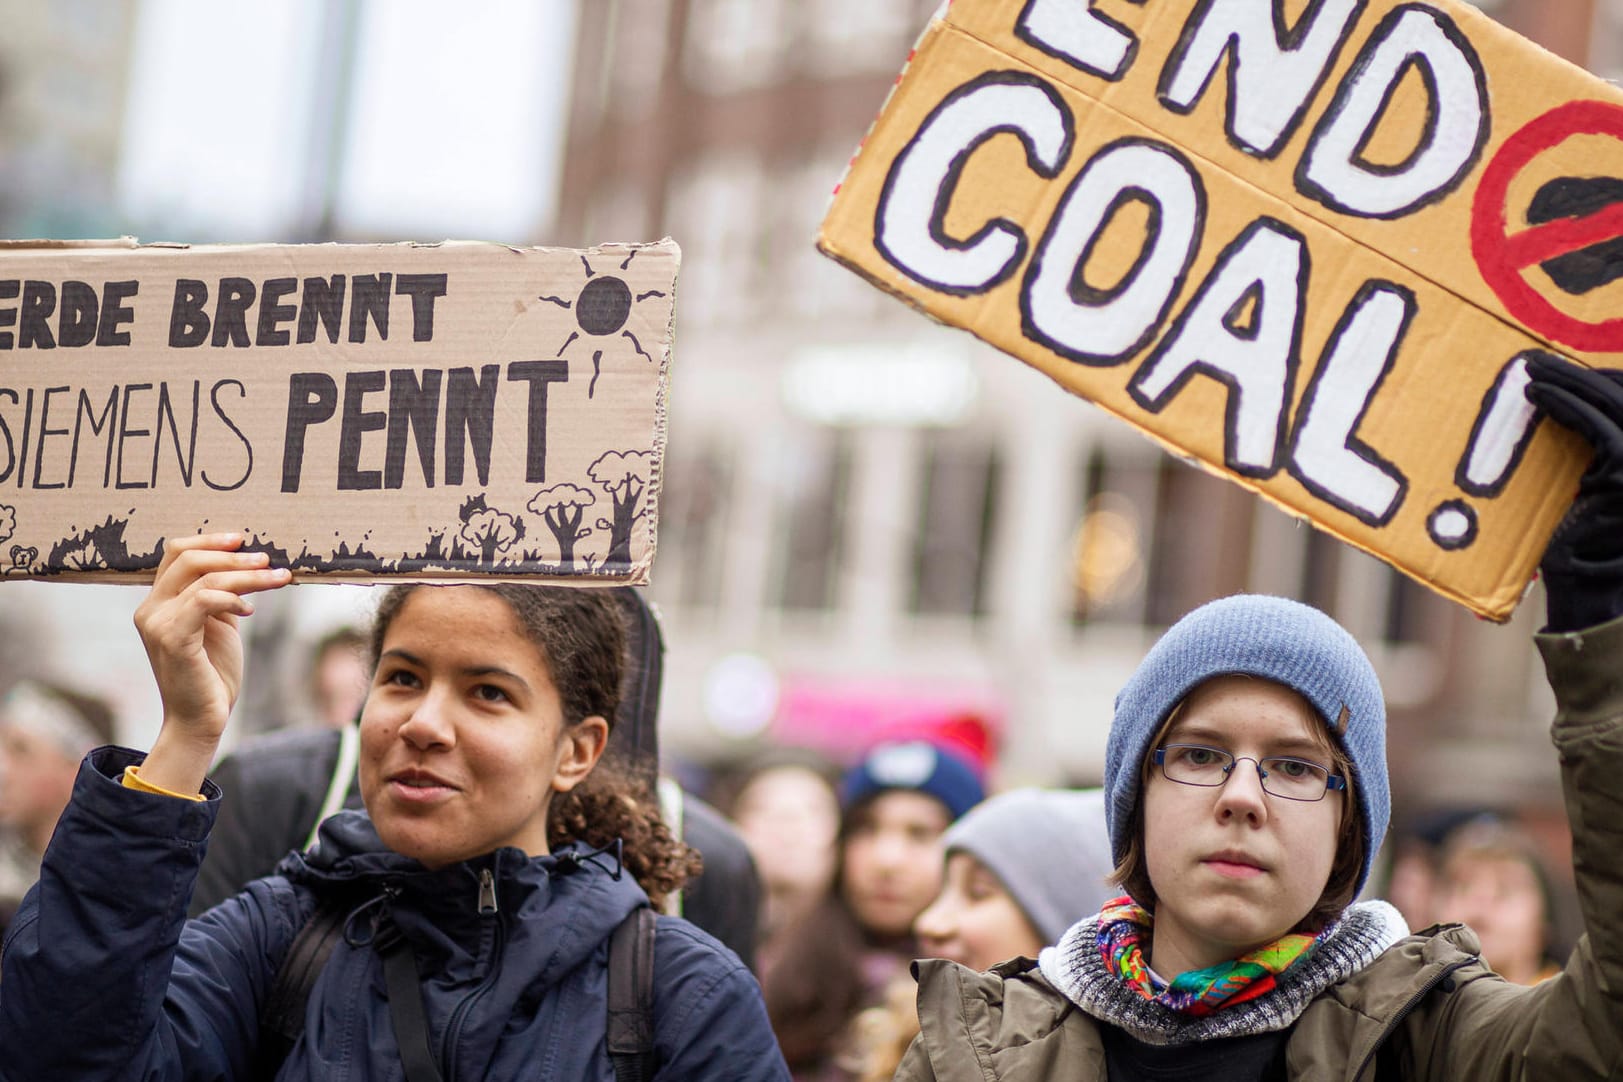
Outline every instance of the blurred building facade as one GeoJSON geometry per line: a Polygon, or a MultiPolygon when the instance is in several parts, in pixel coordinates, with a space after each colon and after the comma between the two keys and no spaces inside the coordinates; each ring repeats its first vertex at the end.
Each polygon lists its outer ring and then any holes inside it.
{"type": "Polygon", "coordinates": [[[20,0],[0,0],[0,25],[7,27],[0,39],[0,227],[8,237],[52,237],[102,235],[113,221],[114,184],[121,147],[136,0],[66,0],[46,5],[20,0]]]}
{"type": "MultiPolygon", "coordinates": [[[[1530,638],[1543,604],[1532,596],[1507,628],[1487,625],[1379,563],[1225,482],[1169,457],[1125,426],[964,333],[938,327],[815,252],[813,238],[831,192],[930,14],[935,0],[598,0],[582,6],[559,219],[547,242],[578,244],[675,236],[683,245],[669,446],[654,589],[672,646],[666,681],[667,745],[698,757],[726,755],[731,734],[752,729],[775,701],[784,715],[829,687],[882,705],[842,715],[858,724],[882,719],[887,703],[960,700],[1003,725],[1002,779],[1009,782],[1098,779],[1114,692],[1157,633],[1189,607],[1239,589],[1287,594],[1326,608],[1366,643],[1390,696],[1392,769],[1400,808],[1484,800],[1560,810],[1546,727],[1551,707],[1530,638]]],[[[1482,4],[1495,18],[1604,74],[1623,67],[1623,2],[1501,0],[1482,4]]],[[[839,745],[838,714],[809,708],[774,731],[839,745]]]]}

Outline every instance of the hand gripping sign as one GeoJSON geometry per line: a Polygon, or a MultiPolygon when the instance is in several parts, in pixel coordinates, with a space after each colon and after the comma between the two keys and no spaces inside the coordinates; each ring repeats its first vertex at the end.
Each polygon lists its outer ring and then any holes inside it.
{"type": "Polygon", "coordinates": [[[418,577],[445,580],[536,576],[564,581],[646,582],[654,548],[678,248],[667,242],[577,250],[519,249],[490,244],[149,247],[65,243],[0,246],[0,576],[122,581],[150,579],[168,537],[234,529],[299,574],[357,581],[418,577]]]}
{"type": "Polygon", "coordinates": [[[1463,4],[1381,0],[1182,0],[952,0],[929,26],[836,193],[818,242],[824,251],[938,319],[968,329],[1163,442],[1495,620],[1509,617],[1585,465],[1582,443],[1556,426],[1539,424],[1522,395],[1527,357],[1558,352],[1592,364],[1622,363],[1623,246],[1623,94],[1511,34],[1463,4]]]}

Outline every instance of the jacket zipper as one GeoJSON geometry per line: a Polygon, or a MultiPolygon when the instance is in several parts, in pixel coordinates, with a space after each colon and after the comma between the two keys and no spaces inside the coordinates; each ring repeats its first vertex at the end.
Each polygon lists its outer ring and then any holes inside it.
{"type": "Polygon", "coordinates": [[[1412,1010],[1440,984],[1457,971],[1480,960],[1475,957],[1471,957],[1452,964],[1437,974],[1411,996],[1394,1016],[1389,1021],[1353,1076],[1353,1082],[1357,1082],[1362,1078],[1382,1047],[1412,1010]]]}
{"type": "Polygon", "coordinates": [[[502,925],[496,918],[498,910],[493,868],[487,867],[480,871],[477,906],[480,918],[492,920],[491,937],[492,960],[489,971],[479,985],[462,998],[453,1009],[443,1037],[440,1059],[444,1075],[448,1079],[455,1079],[454,1057],[462,1026],[472,1007],[494,984],[500,972],[502,956],[502,925]]]}
{"type": "Polygon", "coordinates": [[[480,915],[494,915],[497,911],[497,900],[494,882],[494,876],[490,868],[483,868],[480,873],[479,881],[478,910],[480,915]]]}

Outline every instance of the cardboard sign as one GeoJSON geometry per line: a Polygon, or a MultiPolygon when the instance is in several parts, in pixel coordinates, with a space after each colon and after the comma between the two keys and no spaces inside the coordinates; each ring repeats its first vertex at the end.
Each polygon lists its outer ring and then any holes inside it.
{"type": "Polygon", "coordinates": [[[1206,0],[1145,4],[1122,0],[953,0],[929,26],[839,188],[818,240],[823,251],[939,320],[968,329],[1160,440],[1495,620],[1509,617],[1573,494],[1588,451],[1574,435],[1538,420],[1522,396],[1526,358],[1548,351],[1596,364],[1623,364],[1623,126],[1623,92],[1522,40],[1463,4],[1354,0],[1206,0]]]}
{"type": "Polygon", "coordinates": [[[0,576],[132,581],[151,579],[167,537],[235,529],[298,574],[353,581],[537,576],[565,581],[646,582],[654,552],[678,248],[667,242],[586,250],[518,249],[488,244],[165,247],[41,243],[0,247],[0,576]]]}

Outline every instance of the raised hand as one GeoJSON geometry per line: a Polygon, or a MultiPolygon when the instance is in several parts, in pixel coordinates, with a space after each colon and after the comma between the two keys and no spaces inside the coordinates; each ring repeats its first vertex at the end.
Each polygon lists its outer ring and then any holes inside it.
{"type": "Polygon", "coordinates": [[[211,764],[242,681],[244,655],[237,622],[254,611],[246,595],[283,586],[292,579],[288,568],[271,568],[266,553],[238,551],[244,540],[240,534],[216,534],[176,539],[168,542],[151,590],[134,616],[164,703],[162,726],[140,774],[147,782],[178,793],[197,793],[211,764]]]}
{"type": "Polygon", "coordinates": [[[1527,398],[1553,420],[1582,436],[1594,449],[1594,458],[1581,479],[1578,495],[1550,541],[1540,566],[1547,597],[1548,631],[1569,631],[1593,626],[1623,615],[1623,370],[1589,369],[1549,355],[1529,360],[1527,398]]]}

